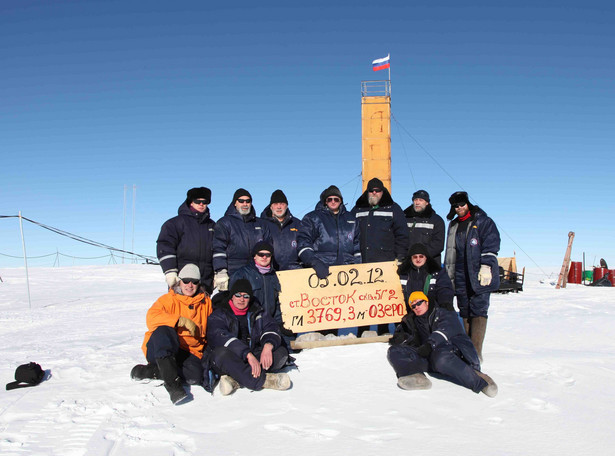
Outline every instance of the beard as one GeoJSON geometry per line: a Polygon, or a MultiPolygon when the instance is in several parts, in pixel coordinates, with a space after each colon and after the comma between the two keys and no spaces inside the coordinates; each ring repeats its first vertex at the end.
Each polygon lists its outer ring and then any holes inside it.
{"type": "Polygon", "coordinates": [[[244,215],[248,215],[250,212],[250,208],[245,209],[241,208],[237,208],[238,213],[243,216],[244,215]]]}
{"type": "Polygon", "coordinates": [[[368,195],[368,202],[370,206],[377,206],[381,198],[377,196],[368,195]]]}

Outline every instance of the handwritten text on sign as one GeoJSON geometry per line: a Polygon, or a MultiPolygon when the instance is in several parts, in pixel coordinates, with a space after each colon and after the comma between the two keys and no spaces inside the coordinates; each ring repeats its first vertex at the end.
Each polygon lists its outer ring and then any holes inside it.
{"type": "Polygon", "coordinates": [[[382,262],[340,266],[331,266],[329,276],[324,279],[319,279],[312,268],[277,272],[281,285],[281,292],[279,297],[284,327],[295,332],[303,332],[395,322],[399,322],[405,313],[404,299],[395,262],[382,262]]]}

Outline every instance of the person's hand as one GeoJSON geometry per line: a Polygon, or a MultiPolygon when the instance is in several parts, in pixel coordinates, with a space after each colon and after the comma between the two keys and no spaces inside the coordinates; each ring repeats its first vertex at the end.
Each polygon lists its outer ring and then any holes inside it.
{"type": "Polygon", "coordinates": [[[255,378],[259,377],[261,373],[261,366],[259,362],[255,356],[252,353],[248,353],[247,358],[247,360],[251,367],[252,372],[252,376],[255,378]]]}
{"type": "Polygon", "coordinates": [[[312,267],[315,271],[318,278],[322,279],[326,278],[329,274],[329,266],[317,259],[315,259],[312,263],[312,267]]]}
{"type": "Polygon", "coordinates": [[[273,345],[270,343],[266,343],[264,346],[260,356],[260,363],[262,366],[264,370],[268,370],[271,366],[273,362],[273,354],[272,356],[273,345]]]}
{"type": "Polygon", "coordinates": [[[478,275],[478,279],[481,286],[487,286],[491,284],[492,278],[491,267],[487,265],[483,264],[482,266],[481,264],[480,270],[478,275]]]}
{"type": "Polygon", "coordinates": [[[165,279],[168,285],[168,287],[172,289],[179,282],[178,275],[176,272],[169,272],[165,274],[165,279]]]}
{"type": "Polygon", "coordinates": [[[220,291],[227,291],[228,287],[229,277],[226,269],[222,269],[215,273],[214,280],[214,288],[216,288],[220,291]]]}
{"type": "Polygon", "coordinates": [[[178,320],[177,325],[179,327],[183,327],[190,332],[191,336],[196,338],[198,337],[200,332],[198,327],[195,322],[188,318],[181,316],[180,316],[178,320]]]}

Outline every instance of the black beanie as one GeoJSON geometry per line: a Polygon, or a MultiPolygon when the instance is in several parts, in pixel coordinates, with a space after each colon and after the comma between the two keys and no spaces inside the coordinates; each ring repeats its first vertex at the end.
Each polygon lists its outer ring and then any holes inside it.
{"type": "Polygon", "coordinates": [[[245,279],[237,279],[239,280],[235,281],[231,287],[230,292],[230,296],[234,295],[236,293],[240,292],[250,294],[248,295],[253,296],[253,290],[249,280],[245,279]]]}
{"type": "Polygon", "coordinates": [[[253,257],[260,251],[264,250],[270,252],[273,256],[274,250],[274,249],[272,245],[265,241],[260,241],[256,243],[251,252],[253,257]]]}
{"type": "Polygon", "coordinates": [[[370,191],[373,189],[377,189],[384,190],[384,185],[382,181],[377,178],[373,178],[368,182],[366,190],[370,191]]]}
{"type": "Polygon", "coordinates": [[[430,201],[429,193],[427,191],[423,190],[419,190],[415,192],[412,197],[412,200],[419,198],[424,200],[429,203],[430,201]]]}
{"type": "Polygon", "coordinates": [[[252,198],[250,192],[242,188],[240,188],[235,191],[232,203],[234,203],[238,200],[237,199],[242,197],[243,196],[248,196],[251,200],[252,198]]]}
{"type": "Polygon", "coordinates": [[[189,205],[196,199],[202,199],[206,200],[206,204],[209,204],[211,201],[211,189],[204,187],[197,188],[192,188],[188,190],[187,195],[186,204],[189,205]]]}
{"type": "Polygon", "coordinates": [[[420,243],[414,243],[410,248],[408,252],[408,257],[410,257],[413,255],[418,254],[422,254],[426,256],[427,257],[429,257],[429,253],[426,246],[424,244],[420,243]]]}
{"type": "Polygon", "coordinates": [[[270,205],[276,203],[283,203],[288,204],[288,201],[283,191],[279,189],[277,190],[276,190],[272,193],[270,201],[270,205]]]}
{"type": "Polygon", "coordinates": [[[322,204],[326,204],[326,199],[331,196],[336,196],[340,198],[343,204],[343,198],[341,193],[339,189],[335,185],[331,185],[321,193],[321,200],[322,204]]]}

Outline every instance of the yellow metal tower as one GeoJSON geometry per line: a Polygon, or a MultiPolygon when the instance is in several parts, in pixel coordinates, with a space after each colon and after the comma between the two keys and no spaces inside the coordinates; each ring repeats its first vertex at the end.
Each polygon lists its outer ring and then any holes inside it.
{"type": "Polygon", "coordinates": [[[389,79],[380,81],[362,81],[362,172],[363,190],[365,190],[370,179],[376,177],[383,181],[384,185],[391,191],[391,130],[390,126],[391,102],[391,88],[389,79]]]}

